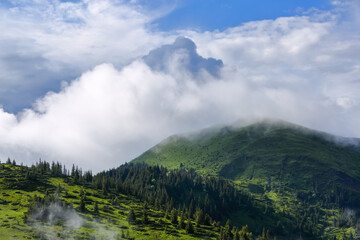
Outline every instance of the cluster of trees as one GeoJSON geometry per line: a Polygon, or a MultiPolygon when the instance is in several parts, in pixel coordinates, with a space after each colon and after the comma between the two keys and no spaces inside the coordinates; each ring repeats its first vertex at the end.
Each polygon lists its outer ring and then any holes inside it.
{"type": "MultiPolygon", "coordinates": [[[[249,230],[247,225],[243,226],[240,230],[236,227],[235,226],[232,228],[229,219],[224,227],[221,227],[218,239],[221,240],[253,240],[253,236],[251,232],[249,230]]],[[[270,236],[269,231],[265,231],[265,229],[263,229],[263,234],[256,239],[259,240],[269,240],[270,236]]]]}
{"type": "MultiPolygon", "coordinates": [[[[65,178],[71,176],[71,181],[75,184],[83,184],[91,182],[93,175],[91,171],[87,171],[83,172],[82,169],[77,166],[73,165],[71,171],[64,165],[58,162],[54,162],[50,163],[40,159],[39,161],[29,167],[25,167],[21,164],[21,172],[25,171],[25,176],[26,180],[33,180],[35,181],[41,179],[42,175],[47,175],[53,177],[61,177],[65,178]]],[[[12,166],[16,166],[16,161],[14,160],[11,161],[10,158],[4,163],[12,166]]],[[[4,165],[1,166],[4,167],[4,165]]]]}
{"type": "MultiPolygon", "coordinates": [[[[196,228],[202,225],[218,227],[219,240],[228,239],[252,239],[252,235],[248,230],[247,226],[241,229],[231,228],[229,224],[222,228],[220,221],[229,218],[231,212],[244,208],[252,208],[251,197],[239,192],[231,182],[217,177],[206,177],[199,175],[192,169],[187,170],[183,169],[169,170],[160,166],[149,166],[141,164],[125,164],[119,167],[93,175],[91,171],[85,171],[73,165],[71,171],[59,163],[40,161],[28,168],[24,168],[26,172],[25,178],[36,180],[41,176],[62,177],[70,184],[76,184],[100,190],[105,198],[112,198],[114,202],[119,194],[131,195],[141,199],[145,202],[141,218],[141,223],[145,224],[149,223],[148,213],[149,209],[148,204],[153,208],[165,212],[165,218],[169,219],[172,224],[190,234],[194,233],[196,228]]],[[[55,190],[55,194],[46,194],[43,198],[35,197],[29,208],[28,215],[35,213],[41,208],[45,211],[41,211],[40,218],[46,218],[46,209],[51,204],[60,204],[72,209],[64,202],[59,201],[55,190]]],[[[86,212],[86,194],[82,190],[79,195],[79,211],[86,212]]],[[[138,223],[134,210],[129,210],[128,219],[130,223],[138,223]]],[[[99,211],[96,201],[93,208],[96,215],[99,211]]]]}
{"type": "Polygon", "coordinates": [[[129,194],[140,198],[157,208],[170,212],[174,209],[180,212],[185,212],[187,217],[194,217],[196,212],[202,211],[200,219],[201,223],[211,218],[219,220],[224,217],[228,217],[230,212],[238,210],[242,206],[248,206],[248,197],[242,194],[228,181],[214,177],[204,177],[197,174],[191,169],[186,171],[182,169],[176,170],[171,170],[158,166],[154,166],[125,164],[118,168],[102,172],[92,177],[92,183],[95,188],[102,190],[103,194],[111,193],[118,193],[129,194]]]}
{"type": "MultiPolygon", "coordinates": [[[[32,198],[28,205],[28,211],[24,214],[25,222],[28,221],[29,217],[32,216],[32,218],[38,220],[43,221],[47,221],[50,215],[50,214],[54,215],[54,213],[50,211],[50,207],[53,206],[57,206],[61,208],[62,209],[73,209],[73,205],[60,200],[59,198],[61,190],[60,186],[58,186],[54,194],[50,194],[48,190],[43,197],[36,195],[32,198]]],[[[63,217],[60,213],[59,216],[55,216],[61,221],[63,217]]]]}

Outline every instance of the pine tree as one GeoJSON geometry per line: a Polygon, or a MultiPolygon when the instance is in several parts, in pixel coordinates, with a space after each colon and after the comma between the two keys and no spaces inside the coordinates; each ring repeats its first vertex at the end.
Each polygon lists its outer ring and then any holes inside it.
{"type": "Polygon", "coordinates": [[[234,238],[232,239],[236,240],[240,240],[240,236],[238,228],[236,228],[234,232],[234,238]]]}
{"type": "Polygon", "coordinates": [[[243,226],[241,230],[239,231],[240,239],[245,240],[252,240],[252,233],[249,232],[248,225],[244,225],[246,226],[243,226]]]}
{"type": "Polygon", "coordinates": [[[184,229],[186,225],[185,222],[185,214],[186,213],[182,212],[180,218],[179,225],[177,226],[181,229],[184,229]]]}
{"type": "Polygon", "coordinates": [[[97,215],[99,212],[99,210],[97,201],[95,201],[94,206],[94,211],[97,215]]]}
{"type": "Polygon", "coordinates": [[[231,230],[231,223],[229,218],[226,223],[224,232],[225,238],[225,239],[230,240],[233,238],[231,230]]]}
{"type": "Polygon", "coordinates": [[[148,224],[149,223],[148,214],[148,210],[146,205],[144,205],[143,212],[143,217],[142,221],[144,224],[148,224]]]}
{"type": "Polygon", "coordinates": [[[186,228],[185,227],[186,233],[191,234],[195,233],[194,232],[194,229],[192,223],[191,224],[191,220],[192,219],[188,218],[186,228]]]}
{"type": "Polygon", "coordinates": [[[169,219],[169,213],[167,209],[166,209],[164,217],[165,219],[169,219]]]}
{"type": "Polygon", "coordinates": [[[204,219],[203,214],[203,212],[199,207],[196,211],[195,215],[195,219],[196,225],[197,227],[201,226],[201,223],[202,225],[204,221],[203,217],[204,219]]]}
{"type": "Polygon", "coordinates": [[[71,173],[71,177],[74,177],[75,175],[75,166],[73,163],[71,173]]]}
{"type": "Polygon", "coordinates": [[[175,225],[178,224],[178,215],[176,209],[172,209],[171,214],[171,223],[175,225]]]}
{"type": "Polygon", "coordinates": [[[128,214],[128,218],[127,219],[130,224],[134,224],[136,221],[136,217],[135,213],[133,209],[130,209],[128,214]]]}
{"type": "Polygon", "coordinates": [[[266,234],[265,239],[268,240],[270,240],[270,233],[268,229],[266,232],[266,234]]]}
{"type": "Polygon", "coordinates": [[[107,182],[105,176],[102,178],[102,191],[105,196],[107,193],[107,182]]]}
{"type": "Polygon", "coordinates": [[[85,204],[85,198],[83,195],[80,199],[80,202],[79,207],[81,212],[85,212],[86,209],[85,204]]]}
{"type": "Polygon", "coordinates": [[[31,176],[30,178],[30,172],[31,171],[27,170],[25,176],[25,180],[30,180],[31,176]]]}
{"type": "Polygon", "coordinates": [[[212,219],[211,218],[207,213],[204,218],[204,225],[210,226],[211,224],[212,219]]]}

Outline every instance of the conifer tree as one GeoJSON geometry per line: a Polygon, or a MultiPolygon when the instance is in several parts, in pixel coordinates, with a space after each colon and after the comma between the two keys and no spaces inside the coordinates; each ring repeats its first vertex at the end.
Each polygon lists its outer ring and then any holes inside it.
{"type": "Polygon", "coordinates": [[[244,225],[246,226],[243,226],[241,230],[239,231],[240,239],[243,240],[250,240],[254,239],[252,237],[252,233],[249,232],[249,230],[248,225],[244,225]]]}
{"type": "Polygon", "coordinates": [[[149,223],[148,214],[148,210],[146,205],[144,205],[143,210],[143,217],[142,221],[144,224],[148,224],[149,223]]]}
{"type": "Polygon", "coordinates": [[[105,196],[107,193],[107,184],[105,176],[102,178],[102,191],[105,196]]]}
{"type": "Polygon", "coordinates": [[[186,233],[190,234],[193,234],[194,233],[194,229],[190,218],[188,218],[186,228],[185,227],[186,233]]]}
{"type": "Polygon", "coordinates": [[[97,215],[99,212],[99,210],[97,201],[95,201],[94,206],[94,211],[97,215]]]}
{"type": "Polygon", "coordinates": [[[197,208],[195,215],[195,220],[197,228],[198,227],[202,224],[203,224],[204,221],[203,212],[200,208],[197,208]]]}
{"type": "Polygon", "coordinates": [[[80,198],[80,202],[79,207],[81,212],[85,212],[86,209],[85,204],[85,196],[83,196],[80,198]]]}
{"type": "Polygon", "coordinates": [[[134,224],[136,221],[136,217],[135,213],[133,209],[130,209],[128,214],[128,218],[127,219],[130,224],[134,224]]]}
{"type": "Polygon", "coordinates": [[[171,214],[171,223],[175,225],[178,224],[178,215],[176,209],[172,209],[171,214]]]}
{"type": "Polygon", "coordinates": [[[181,229],[184,229],[186,225],[185,222],[185,214],[183,211],[180,216],[180,219],[178,227],[181,229]]]}
{"type": "Polygon", "coordinates": [[[234,232],[234,238],[232,239],[236,240],[240,240],[240,236],[238,228],[236,228],[234,232]]]}
{"type": "Polygon", "coordinates": [[[224,231],[224,235],[225,239],[230,240],[233,238],[233,235],[231,231],[231,223],[229,218],[226,223],[224,231]]]}

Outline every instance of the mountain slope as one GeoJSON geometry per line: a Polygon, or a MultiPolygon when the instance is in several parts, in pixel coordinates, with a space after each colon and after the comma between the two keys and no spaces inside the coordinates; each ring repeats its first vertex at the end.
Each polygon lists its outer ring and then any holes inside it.
{"type": "MultiPolygon", "coordinates": [[[[351,237],[360,232],[358,213],[360,206],[360,153],[358,139],[343,138],[320,132],[282,121],[272,121],[268,120],[244,126],[230,126],[213,128],[190,134],[173,136],[162,142],[132,161],[134,163],[145,163],[151,165],[160,165],[170,168],[192,168],[205,175],[215,175],[229,179],[235,182],[241,191],[250,195],[255,201],[258,208],[263,208],[265,214],[271,212],[290,221],[301,231],[309,234],[309,238],[317,237],[327,239],[344,239],[345,235],[351,237]],[[350,211],[352,218],[346,218],[346,211],[350,211]],[[351,222],[343,219],[352,219],[351,222]]],[[[252,217],[251,213],[234,212],[231,219],[236,223],[240,219],[246,217],[251,221],[252,217]]],[[[282,225],[282,220],[274,225],[282,225]]],[[[271,227],[272,231],[277,231],[275,227],[271,227]]]]}
{"type": "MultiPolygon", "coordinates": [[[[220,226],[213,226],[209,223],[195,224],[195,219],[187,218],[183,220],[183,227],[178,224],[181,220],[180,210],[175,222],[165,210],[163,205],[155,207],[142,198],[131,193],[128,189],[137,192],[143,191],[140,185],[145,184],[144,179],[139,178],[139,167],[127,165],[92,176],[89,172],[82,173],[78,168],[73,168],[71,177],[61,165],[52,164],[41,162],[30,167],[16,165],[15,161],[11,163],[0,163],[0,239],[86,239],[90,240],[103,239],[115,240],[122,239],[204,239],[216,239],[220,226]],[[192,222],[193,229],[192,233],[185,228],[185,222],[187,227],[192,222]],[[141,184],[133,184],[132,180],[133,174],[141,184]],[[117,176],[112,175],[116,172],[117,176]],[[132,184],[128,184],[131,180],[132,184]]],[[[144,177],[151,177],[154,181],[159,180],[155,175],[157,173],[156,169],[143,167],[142,173],[147,172],[144,177]]]]}
{"type": "Polygon", "coordinates": [[[286,180],[298,188],[305,188],[317,182],[321,186],[322,178],[328,175],[335,176],[341,181],[349,183],[350,188],[360,190],[360,149],[346,143],[357,141],[355,139],[337,138],[331,135],[314,131],[295,125],[284,122],[274,121],[264,121],[239,128],[231,127],[222,127],[209,132],[204,131],[187,136],[173,136],[136,158],[133,163],[157,164],[172,168],[183,166],[187,168],[193,168],[204,173],[217,175],[235,180],[257,178],[267,180],[273,178],[286,180]]]}

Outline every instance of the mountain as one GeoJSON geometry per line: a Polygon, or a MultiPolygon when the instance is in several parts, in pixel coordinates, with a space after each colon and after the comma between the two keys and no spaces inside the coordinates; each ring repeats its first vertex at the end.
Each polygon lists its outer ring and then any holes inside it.
{"type": "Polygon", "coordinates": [[[357,143],[358,139],[343,138],[312,130],[293,124],[281,121],[271,121],[267,120],[242,127],[230,126],[206,129],[195,133],[172,136],[162,142],[132,161],[132,163],[145,163],[151,165],[158,164],[170,168],[176,168],[181,166],[187,168],[193,168],[200,172],[212,175],[216,175],[233,180],[251,179],[256,178],[266,181],[270,178],[286,181],[299,189],[305,189],[315,183],[321,186],[327,176],[336,177],[339,182],[348,183],[350,188],[360,191],[360,148],[351,143],[357,143]]]}
{"type": "Polygon", "coordinates": [[[0,239],[216,239],[220,240],[237,239],[259,240],[320,239],[360,239],[360,223],[359,154],[358,140],[338,137],[285,122],[268,120],[245,125],[238,123],[227,126],[215,127],[188,134],[170,137],[132,162],[94,175],[73,165],[71,171],[59,163],[49,163],[41,161],[31,166],[17,165],[14,159],[0,164],[0,239]]]}
{"type": "MultiPolygon", "coordinates": [[[[313,130],[287,122],[274,120],[265,120],[259,122],[245,125],[237,124],[211,128],[188,134],[171,136],[132,161],[132,163],[143,163],[151,165],[159,165],[174,169],[175,168],[193,169],[204,175],[217,176],[231,180],[237,185],[241,191],[251,194],[264,208],[271,207],[275,212],[288,215],[288,219],[294,218],[299,229],[312,228],[311,231],[322,236],[333,236],[334,233],[339,234],[340,221],[348,234],[356,234],[356,223],[343,223],[344,212],[348,210],[353,214],[356,222],[359,218],[355,216],[360,206],[360,156],[359,139],[338,137],[330,134],[313,130]],[[338,215],[332,216],[334,209],[338,215]],[[303,224],[308,224],[307,228],[303,224]]],[[[238,219],[237,213],[233,213],[233,219],[238,219]]]]}

